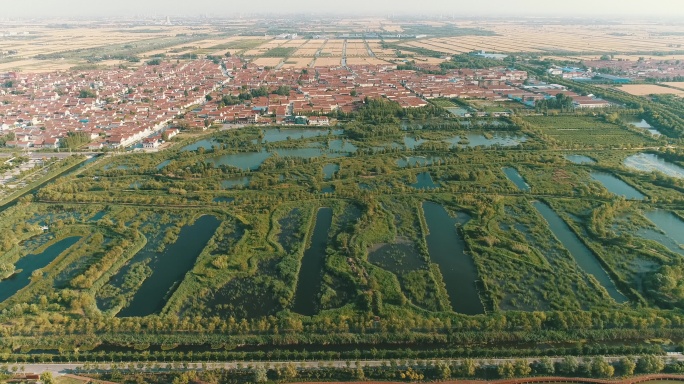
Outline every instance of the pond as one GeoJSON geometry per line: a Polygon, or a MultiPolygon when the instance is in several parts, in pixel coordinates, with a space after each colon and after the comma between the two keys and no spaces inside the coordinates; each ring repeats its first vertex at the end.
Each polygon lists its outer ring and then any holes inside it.
{"type": "Polygon", "coordinates": [[[233,166],[245,170],[257,170],[265,160],[272,156],[307,158],[312,158],[324,156],[331,158],[345,157],[348,153],[344,152],[340,153],[331,153],[317,143],[312,143],[311,145],[301,148],[273,148],[270,152],[263,149],[259,152],[247,152],[223,155],[207,159],[207,162],[216,167],[223,165],[233,166]]]}
{"type": "Polygon", "coordinates": [[[637,117],[623,117],[622,120],[629,124],[631,124],[638,128],[646,130],[652,135],[657,136],[663,136],[660,132],[649,124],[645,119],[641,119],[637,117]]]}
{"type": "Polygon", "coordinates": [[[203,139],[196,142],[188,145],[180,149],[181,152],[190,151],[195,151],[199,149],[199,148],[203,148],[206,150],[212,149],[214,145],[221,145],[216,140],[212,138],[213,139],[203,139]]]}
{"type": "Polygon", "coordinates": [[[262,130],[263,134],[263,139],[260,141],[256,140],[252,143],[272,143],[290,140],[296,140],[316,137],[327,136],[330,134],[334,136],[342,135],[344,131],[341,129],[335,129],[333,130],[317,128],[270,128],[262,130]]]}
{"type": "MultiPolygon", "coordinates": [[[[654,210],[645,212],[644,215],[660,229],[665,234],[665,238],[657,239],[652,239],[660,242],[669,249],[674,252],[684,255],[684,228],[684,221],[672,213],[664,210],[654,210]]],[[[661,236],[663,234],[655,232],[661,236]]]]}
{"type": "Polygon", "coordinates": [[[561,243],[569,252],[583,271],[593,276],[606,290],[611,297],[618,303],[623,303],[627,301],[626,297],[618,291],[616,286],[593,253],[579,238],[570,228],[566,222],[552,209],[547,205],[536,200],[533,205],[546,221],[551,230],[561,243]]]}
{"type": "Polygon", "coordinates": [[[321,194],[331,194],[335,192],[335,187],[333,186],[326,186],[322,188],[321,189],[321,194]]]}
{"type": "Polygon", "coordinates": [[[420,166],[429,166],[442,160],[438,157],[428,156],[429,157],[422,156],[409,156],[397,160],[396,162],[398,167],[402,168],[420,166]]]}
{"type": "Polygon", "coordinates": [[[404,144],[406,148],[410,149],[414,149],[420,145],[428,141],[428,140],[421,139],[416,137],[409,136],[405,136],[404,139],[404,144]]]}
{"type": "Polygon", "coordinates": [[[326,164],[323,168],[324,179],[327,180],[331,180],[335,174],[335,173],[339,172],[340,168],[341,167],[337,164],[326,164]]]}
{"type": "Polygon", "coordinates": [[[524,179],[515,168],[508,167],[504,167],[503,170],[509,180],[515,184],[517,188],[521,190],[526,192],[530,191],[530,186],[526,183],[524,179]]]}
{"type": "Polygon", "coordinates": [[[207,159],[207,162],[212,164],[216,167],[223,165],[233,166],[245,170],[257,170],[259,167],[271,154],[265,150],[258,152],[248,152],[224,155],[217,157],[207,159]]]}
{"type": "Polygon", "coordinates": [[[175,289],[186,274],[194,265],[196,260],[221,223],[215,216],[205,215],[196,220],[193,224],[182,228],[175,243],[166,246],[162,254],[155,257],[150,261],[149,265],[152,270],[152,275],[145,280],[133,297],[130,305],[122,310],[117,316],[122,317],[129,317],[146,316],[160,312],[175,289]]]}
{"type": "Polygon", "coordinates": [[[328,149],[332,151],[337,152],[355,153],[359,149],[355,145],[348,141],[339,139],[335,139],[337,140],[332,140],[328,142],[328,149]]]}
{"type": "Polygon", "coordinates": [[[465,242],[456,229],[456,224],[464,225],[471,219],[465,214],[459,213],[457,218],[452,218],[442,205],[431,202],[424,202],[422,206],[429,233],[426,237],[430,259],[438,265],[444,280],[452,308],[456,312],[469,315],[484,314],[484,308],[478,294],[477,283],[478,277],[476,267],[472,257],[465,252],[465,242]]]}
{"type": "Polygon", "coordinates": [[[0,302],[4,301],[12,296],[20,290],[29,285],[33,272],[47,266],[57,258],[61,254],[81,239],[78,235],[62,239],[47,247],[43,252],[36,254],[30,254],[23,257],[15,263],[15,268],[17,273],[4,280],[0,281],[0,302]]]}
{"type": "Polygon", "coordinates": [[[103,218],[107,212],[108,211],[101,211],[99,212],[98,212],[94,215],[87,221],[91,222],[96,222],[103,218]]]}
{"type": "Polygon", "coordinates": [[[246,177],[236,177],[221,181],[221,187],[224,189],[231,189],[235,187],[246,187],[250,184],[251,177],[244,176],[246,177]]]}
{"type": "Polygon", "coordinates": [[[317,302],[317,298],[322,286],[322,272],[326,254],[326,249],[328,241],[328,233],[332,224],[333,212],[331,208],[320,208],[317,213],[315,225],[311,239],[311,244],[305,251],[300,269],[293,310],[297,313],[308,316],[313,316],[316,312],[317,302]]]}
{"type": "Polygon", "coordinates": [[[463,117],[465,117],[465,115],[470,113],[468,110],[468,109],[460,107],[450,107],[446,108],[443,109],[445,109],[452,114],[456,116],[463,117]]]}
{"type": "Polygon", "coordinates": [[[410,186],[416,189],[433,189],[438,188],[438,185],[434,183],[429,172],[421,172],[416,175],[417,181],[410,186]]]}
{"type": "Polygon", "coordinates": [[[628,199],[638,200],[642,200],[646,197],[633,187],[611,174],[603,172],[591,172],[590,176],[604,186],[607,190],[616,195],[623,196],[628,199]]]}
{"type": "Polygon", "coordinates": [[[648,153],[641,153],[630,156],[624,160],[624,164],[626,167],[640,171],[647,172],[651,172],[658,171],[668,176],[676,178],[684,178],[684,168],[669,162],[656,155],[648,153]]]}
{"type": "Polygon", "coordinates": [[[596,161],[590,157],[582,155],[566,155],[565,158],[572,163],[581,165],[582,164],[592,164],[596,163],[596,161]]]}

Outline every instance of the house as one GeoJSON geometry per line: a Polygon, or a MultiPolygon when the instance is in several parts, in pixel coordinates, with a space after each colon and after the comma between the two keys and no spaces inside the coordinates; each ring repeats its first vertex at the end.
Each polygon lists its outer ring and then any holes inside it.
{"type": "Polygon", "coordinates": [[[143,148],[148,149],[152,149],[157,148],[160,144],[159,140],[156,138],[146,138],[144,139],[143,140],[143,148]]]}
{"type": "Polygon", "coordinates": [[[313,116],[309,117],[309,125],[320,126],[329,126],[330,124],[329,120],[327,116],[313,116]]]}
{"type": "Polygon", "coordinates": [[[87,145],[87,148],[90,150],[99,150],[103,148],[104,146],[104,142],[100,141],[96,141],[98,142],[92,142],[87,145]]]}
{"type": "Polygon", "coordinates": [[[43,148],[49,148],[54,149],[59,148],[60,143],[60,139],[55,137],[52,137],[44,139],[43,144],[43,148]]]}

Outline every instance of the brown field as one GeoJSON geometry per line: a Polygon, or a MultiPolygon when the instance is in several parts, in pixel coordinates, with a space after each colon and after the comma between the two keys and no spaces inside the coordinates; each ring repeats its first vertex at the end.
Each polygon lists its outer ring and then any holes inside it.
{"type": "Polygon", "coordinates": [[[347,60],[347,64],[350,65],[372,65],[391,64],[387,62],[387,61],[376,58],[368,57],[353,57],[349,58],[348,56],[347,60]]]}
{"type": "Polygon", "coordinates": [[[305,68],[309,66],[313,59],[311,58],[301,58],[289,57],[291,58],[287,58],[282,68],[305,68]]]}
{"type": "Polygon", "coordinates": [[[400,25],[396,24],[391,24],[386,22],[382,24],[382,30],[388,32],[396,33],[403,32],[404,30],[400,25]]]}
{"type": "Polygon", "coordinates": [[[684,96],[684,91],[679,91],[675,89],[664,87],[658,85],[646,84],[636,84],[632,85],[622,85],[619,89],[625,92],[633,95],[642,96],[653,94],[673,94],[679,96],[684,96]]]}
{"type": "Polygon", "coordinates": [[[341,57],[320,57],[316,59],[314,66],[340,66],[341,64],[341,57]]]}
{"type": "Polygon", "coordinates": [[[361,40],[347,40],[347,47],[346,51],[347,57],[364,57],[368,56],[368,52],[365,43],[361,40]]]}
{"type": "Polygon", "coordinates": [[[383,49],[382,47],[382,43],[379,41],[369,41],[368,43],[371,49],[376,56],[381,57],[395,57],[395,50],[391,49],[383,49]]]}
{"type": "Polygon", "coordinates": [[[274,67],[278,65],[282,60],[282,58],[258,58],[254,60],[253,59],[253,63],[258,65],[261,66],[265,66],[274,67]]]}
{"type": "MultiPolygon", "coordinates": [[[[20,33],[27,31],[30,35],[17,38],[0,38],[0,51],[17,50],[18,54],[12,57],[10,62],[0,63],[0,70],[42,71],[65,70],[77,65],[85,64],[85,60],[78,59],[56,60],[34,60],[35,55],[128,44],[134,47],[138,44],[150,44],[146,40],[170,39],[180,34],[192,35],[205,34],[202,39],[162,48],[157,48],[135,53],[143,58],[158,54],[180,54],[184,53],[222,55],[228,52],[252,58],[262,58],[263,65],[273,65],[273,59],[260,57],[272,48],[296,48],[285,66],[294,68],[309,65],[320,50],[320,56],[314,65],[338,65],[343,52],[344,40],[333,37],[337,34],[366,32],[385,33],[401,33],[416,25],[442,27],[478,28],[494,32],[495,36],[476,36],[432,37],[415,40],[385,40],[409,48],[423,48],[449,55],[479,50],[508,53],[523,52],[538,53],[546,57],[587,60],[598,59],[602,53],[614,53],[616,58],[633,61],[641,57],[657,59],[684,60],[684,54],[657,56],[650,53],[684,50],[684,38],[681,26],[649,23],[640,23],[601,25],[578,25],[550,23],[530,23],[526,21],[423,20],[407,23],[376,17],[343,19],[326,26],[325,35],[328,39],[311,39],[279,40],[272,37],[246,36],[229,36],[223,27],[207,26],[168,26],[156,25],[133,27],[111,23],[99,24],[75,23],[66,28],[58,28],[37,23],[25,25],[12,21],[3,26],[3,30],[20,33]]],[[[383,49],[380,39],[369,40],[367,44],[361,39],[347,39],[346,56],[354,62],[381,62],[396,59],[394,49],[383,49]],[[375,58],[369,55],[367,47],[371,49],[375,58]]],[[[236,27],[249,27],[259,20],[245,19],[230,23],[236,27]]],[[[418,61],[438,63],[438,59],[415,56],[418,61]]],[[[101,67],[118,66],[118,61],[96,63],[101,67]]]]}
{"type": "Polygon", "coordinates": [[[679,89],[684,90],[684,82],[664,82],[666,83],[662,83],[662,84],[679,89]]]}

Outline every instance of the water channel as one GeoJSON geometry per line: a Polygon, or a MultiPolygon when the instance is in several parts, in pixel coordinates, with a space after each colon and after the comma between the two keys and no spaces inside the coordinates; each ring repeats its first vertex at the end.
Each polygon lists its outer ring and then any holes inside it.
{"type": "Polygon", "coordinates": [[[471,218],[460,212],[457,218],[452,218],[442,205],[431,202],[424,202],[422,206],[429,233],[426,237],[430,259],[438,265],[443,276],[452,309],[456,312],[469,315],[484,314],[484,307],[479,297],[477,286],[478,277],[476,267],[472,257],[465,253],[465,241],[457,231],[456,224],[465,225],[471,218]]]}
{"type": "Polygon", "coordinates": [[[122,317],[141,317],[160,312],[173,292],[185,275],[194,265],[197,258],[220,225],[220,221],[214,216],[206,215],[196,220],[193,224],[182,228],[175,243],[166,246],[162,254],[152,259],[149,264],[153,274],[145,280],[133,297],[129,306],[123,309],[117,316],[122,317]]]}
{"type": "Polygon", "coordinates": [[[328,240],[328,233],[332,224],[333,212],[331,208],[320,208],[318,211],[310,245],[305,251],[300,269],[293,310],[297,313],[308,316],[313,316],[316,312],[316,301],[322,285],[322,273],[328,240]]]}
{"type": "Polygon", "coordinates": [[[592,252],[579,238],[570,228],[566,222],[552,209],[547,205],[536,200],[533,205],[544,218],[547,222],[551,230],[573,257],[581,269],[594,277],[607,291],[610,296],[618,303],[623,303],[627,301],[626,297],[618,291],[616,286],[595,256],[592,252]]]}

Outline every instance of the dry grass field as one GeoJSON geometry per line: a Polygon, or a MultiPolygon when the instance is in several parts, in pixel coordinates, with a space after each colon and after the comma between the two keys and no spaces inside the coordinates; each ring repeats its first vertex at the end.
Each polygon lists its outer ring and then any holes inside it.
{"type": "MultiPolygon", "coordinates": [[[[481,50],[507,53],[526,52],[557,59],[597,60],[603,53],[614,53],[616,58],[633,61],[643,58],[684,60],[684,54],[654,55],[650,52],[670,52],[684,50],[684,35],[681,27],[674,25],[637,23],[602,25],[573,25],[555,22],[452,20],[401,22],[376,17],[372,18],[344,19],[325,25],[321,38],[310,39],[303,33],[299,33],[302,38],[291,40],[277,39],[273,36],[240,36],[219,26],[169,26],[155,25],[134,27],[112,24],[71,24],[63,26],[33,24],[22,25],[18,23],[3,25],[3,30],[19,34],[14,38],[0,38],[0,51],[19,51],[15,56],[0,61],[0,70],[39,71],[66,70],[75,66],[86,64],[86,59],[78,54],[77,50],[126,52],[127,48],[136,56],[146,59],[156,54],[175,55],[189,54],[204,55],[223,55],[227,52],[244,56],[269,66],[284,60],[284,67],[298,68],[310,65],[319,53],[314,65],[339,65],[344,52],[345,40],[334,37],[339,34],[372,33],[386,34],[401,33],[426,33],[427,38],[402,40],[388,39],[384,41],[402,46],[420,62],[439,63],[440,59],[410,53],[411,49],[421,48],[449,55],[481,50]],[[456,27],[487,30],[495,34],[490,36],[466,34],[462,36],[450,36],[435,30],[431,33],[430,28],[447,29],[456,27]],[[36,60],[36,56],[56,54],[61,57],[66,51],[65,59],[36,60]]],[[[397,59],[395,49],[383,49],[380,38],[372,39],[349,38],[346,42],[346,53],[349,63],[380,63],[397,59]]],[[[234,27],[248,28],[264,21],[245,19],[231,22],[234,27]]],[[[95,62],[100,67],[135,64],[114,60],[95,62]]],[[[312,20],[311,31],[319,31],[319,20],[312,20]]]]}
{"type": "Polygon", "coordinates": [[[370,57],[353,57],[349,58],[348,56],[347,60],[347,64],[350,65],[374,65],[391,64],[386,61],[381,59],[370,57]]]}
{"type": "Polygon", "coordinates": [[[622,85],[619,89],[630,94],[639,96],[643,96],[653,94],[673,94],[679,96],[684,96],[684,91],[682,91],[657,85],[649,84],[636,84],[632,85],[622,85]]]}
{"type": "Polygon", "coordinates": [[[258,58],[253,61],[254,64],[261,66],[265,66],[274,67],[278,65],[282,60],[282,58],[258,58]]]}
{"type": "Polygon", "coordinates": [[[289,57],[291,58],[287,58],[282,68],[305,68],[309,66],[309,65],[313,60],[312,58],[304,57],[306,58],[293,57],[289,57]]]}
{"type": "Polygon", "coordinates": [[[666,83],[662,83],[662,84],[679,89],[684,90],[684,82],[664,82],[666,83]]]}
{"type": "Polygon", "coordinates": [[[339,57],[320,57],[316,59],[314,66],[324,67],[329,66],[340,66],[341,64],[341,58],[339,57]]]}

